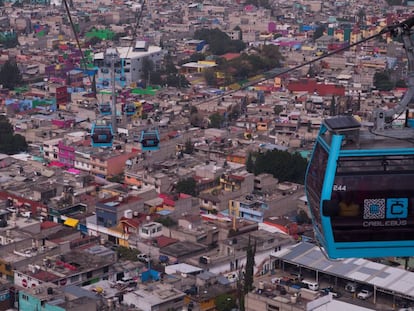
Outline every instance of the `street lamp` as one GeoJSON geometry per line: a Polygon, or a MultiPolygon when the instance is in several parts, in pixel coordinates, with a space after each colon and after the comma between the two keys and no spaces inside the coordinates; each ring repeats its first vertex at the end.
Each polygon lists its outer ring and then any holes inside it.
{"type": "Polygon", "coordinates": [[[106,65],[111,67],[111,73],[112,95],[112,112],[111,121],[114,134],[117,134],[117,123],[116,102],[115,81],[115,64],[119,62],[120,61],[120,57],[118,52],[116,48],[108,48],[105,50],[104,57],[104,61],[106,65]]]}

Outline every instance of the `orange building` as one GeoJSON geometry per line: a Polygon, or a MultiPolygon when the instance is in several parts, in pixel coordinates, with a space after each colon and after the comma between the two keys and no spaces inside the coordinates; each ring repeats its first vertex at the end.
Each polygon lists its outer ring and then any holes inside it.
{"type": "Polygon", "coordinates": [[[120,174],[124,172],[126,161],[136,157],[139,154],[136,152],[129,152],[131,153],[123,152],[118,152],[110,151],[108,152],[100,152],[102,153],[92,155],[90,161],[90,171],[94,174],[106,178],[115,176],[120,174]]]}

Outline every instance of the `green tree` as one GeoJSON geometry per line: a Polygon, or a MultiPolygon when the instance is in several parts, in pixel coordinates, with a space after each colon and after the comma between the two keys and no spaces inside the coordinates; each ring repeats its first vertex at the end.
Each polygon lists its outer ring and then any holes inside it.
{"type": "Polygon", "coordinates": [[[199,113],[192,113],[194,114],[190,114],[190,116],[189,120],[191,125],[196,127],[200,127],[203,126],[203,122],[204,120],[203,116],[199,113]]]}
{"type": "Polygon", "coordinates": [[[205,81],[208,86],[212,86],[213,87],[217,86],[217,82],[216,75],[214,69],[209,68],[205,70],[204,70],[203,74],[205,81]]]}
{"type": "Polygon", "coordinates": [[[404,81],[406,80],[400,79],[396,82],[395,87],[402,88],[406,88],[407,86],[406,82],[404,81]]]}
{"type": "Polygon", "coordinates": [[[177,221],[168,216],[164,216],[166,217],[159,217],[154,220],[159,223],[168,228],[169,228],[173,227],[177,225],[177,221]]]}
{"type": "Polygon", "coordinates": [[[26,152],[28,149],[28,145],[26,141],[25,137],[19,134],[14,134],[13,127],[9,121],[5,116],[0,116],[0,153],[10,154],[8,155],[15,154],[21,152],[26,152]]]}
{"type": "Polygon", "coordinates": [[[224,120],[224,117],[220,114],[216,112],[209,116],[210,123],[209,126],[211,128],[221,128],[224,120]]]}
{"type": "Polygon", "coordinates": [[[374,75],[374,86],[380,91],[389,91],[393,89],[394,88],[394,84],[391,80],[391,79],[390,75],[388,71],[383,71],[381,72],[376,72],[374,75]]]}
{"type": "Polygon", "coordinates": [[[174,63],[172,56],[169,54],[168,54],[164,57],[164,61],[165,73],[168,75],[174,75],[178,73],[178,70],[175,64],[174,63]]]}
{"type": "Polygon", "coordinates": [[[197,114],[198,112],[198,110],[196,106],[190,106],[190,114],[197,114]]]}
{"type": "Polygon", "coordinates": [[[219,311],[230,311],[235,308],[237,307],[236,302],[233,296],[228,294],[221,294],[216,297],[215,302],[216,309],[219,311]]]}
{"type": "Polygon", "coordinates": [[[192,196],[196,196],[197,195],[196,186],[196,182],[194,178],[191,177],[186,179],[178,181],[175,188],[176,193],[184,193],[192,196]]]}
{"type": "Polygon", "coordinates": [[[268,64],[271,68],[276,67],[280,67],[280,62],[283,58],[282,54],[281,54],[278,46],[270,44],[266,45],[262,45],[261,48],[260,52],[260,56],[267,60],[269,60],[274,61],[270,64],[268,64]]]}
{"type": "Polygon", "coordinates": [[[365,8],[360,8],[360,10],[359,10],[357,15],[358,17],[358,21],[360,25],[363,25],[366,15],[366,13],[364,9],[365,8]]]}
{"type": "Polygon", "coordinates": [[[275,115],[276,115],[278,116],[283,110],[284,109],[282,105],[275,105],[273,110],[275,115]]]}
{"type": "Polygon", "coordinates": [[[217,55],[222,55],[229,52],[239,52],[243,50],[246,46],[244,42],[240,40],[233,40],[224,32],[216,28],[214,29],[200,29],[196,31],[194,35],[194,39],[201,40],[205,40],[209,44],[209,48],[212,54],[217,55]]]}
{"type": "Polygon", "coordinates": [[[11,90],[22,83],[22,76],[18,67],[16,63],[10,61],[6,61],[0,70],[0,85],[3,85],[3,87],[11,90]]]}
{"type": "Polygon", "coordinates": [[[178,63],[180,66],[186,63],[191,62],[196,62],[200,61],[205,60],[205,55],[203,53],[199,53],[197,52],[192,54],[191,54],[189,58],[186,58],[182,60],[178,63]]]}
{"type": "Polygon", "coordinates": [[[115,175],[108,178],[108,181],[118,183],[123,183],[124,181],[124,175],[122,174],[117,174],[119,175],[115,175]]]}
{"type": "Polygon", "coordinates": [[[183,152],[187,154],[193,154],[194,150],[194,145],[191,140],[192,139],[187,139],[185,143],[183,152]]]}
{"type": "Polygon", "coordinates": [[[2,41],[3,46],[5,49],[14,48],[19,45],[18,38],[17,34],[16,36],[9,37],[2,41]]]}
{"type": "Polygon", "coordinates": [[[161,72],[157,71],[153,71],[150,75],[150,81],[151,85],[163,85],[164,83],[163,79],[162,78],[161,72]]]}
{"type": "Polygon", "coordinates": [[[317,40],[318,38],[322,37],[326,28],[324,27],[326,26],[321,25],[319,26],[318,26],[315,30],[313,34],[313,40],[317,40]]]}
{"type": "Polygon", "coordinates": [[[182,88],[187,88],[190,86],[190,82],[186,79],[184,75],[180,74],[169,74],[166,79],[165,81],[168,86],[182,88]]]}
{"type": "Polygon", "coordinates": [[[96,36],[95,36],[91,37],[91,38],[87,40],[86,45],[91,46],[95,46],[97,44],[102,42],[102,39],[96,36]]]}
{"type": "Polygon", "coordinates": [[[309,218],[307,214],[304,210],[300,210],[296,216],[296,220],[298,224],[311,224],[312,222],[310,218],[309,218]]]}
{"type": "Polygon", "coordinates": [[[246,170],[251,173],[254,173],[254,165],[253,154],[251,151],[248,155],[246,162],[246,170]]]}
{"type": "Polygon", "coordinates": [[[243,39],[243,33],[241,27],[240,29],[240,25],[239,27],[238,25],[234,27],[234,31],[239,31],[239,35],[238,40],[242,41],[243,39]]]}
{"type": "Polygon", "coordinates": [[[255,259],[256,247],[256,240],[253,246],[249,235],[249,239],[246,252],[246,263],[244,279],[244,293],[246,294],[250,292],[253,288],[254,274],[255,259]]]}
{"type": "Polygon", "coordinates": [[[267,173],[271,174],[281,182],[285,182],[286,181],[295,183],[304,184],[305,173],[307,166],[307,160],[302,157],[299,153],[294,153],[292,154],[287,151],[274,150],[270,150],[263,153],[254,152],[253,157],[255,158],[253,171],[255,175],[263,173],[267,173]]]}
{"type": "Polygon", "coordinates": [[[153,72],[154,68],[154,62],[148,57],[144,57],[142,61],[142,75],[147,83],[147,84],[150,83],[151,76],[153,72]]]}
{"type": "Polygon", "coordinates": [[[136,249],[132,249],[127,247],[122,246],[118,246],[116,250],[118,255],[118,258],[123,261],[129,260],[130,261],[138,261],[137,256],[140,252],[136,249]]]}

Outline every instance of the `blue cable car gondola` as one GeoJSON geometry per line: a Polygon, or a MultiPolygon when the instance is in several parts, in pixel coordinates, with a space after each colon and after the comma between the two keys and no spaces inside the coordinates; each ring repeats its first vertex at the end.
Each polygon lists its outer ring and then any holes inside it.
{"type": "Polygon", "coordinates": [[[101,103],[99,106],[99,111],[101,115],[111,115],[112,111],[110,103],[101,103]]]}
{"type": "Polygon", "coordinates": [[[91,134],[91,138],[92,142],[91,143],[92,147],[112,147],[113,141],[114,136],[112,127],[111,125],[107,125],[103,123],[94,123],[92,126],[91,134]]]}
{"type": "Polygon", "coordinates": [[[414,54],[413,44],[410,38],[410,27],[401,27],[402,38],[409,62],[408,89],[400,103],[391,109],[375,109],[374,114],[375,122],[365,127],[352,116],[338,116],[327,119],[323,122],[316,140],[312,156],[306,173],[305,186],[308,203],[312,216],[316,238],[329,258],[408,256],[414,256],[414,181],[414,132],[412,128],[392,128],[392,120],[405,112],[414,95],[414,54]]]}
{"type": "Polygon", "coordinates": [[[159,134],[157,130],[145,130],[141,132],[140,142],[141,144],[142,151],[150,151],[159,150],[160,148],[159,144],[160,142],[159,134]]]}
{"type": "Polygon", "coordinates": [[[136,112],[136,107],[135,103],[131,102],[124,104],[124,110],[123,108],[125,115],[129,116],[133,116],[136,112]]]}

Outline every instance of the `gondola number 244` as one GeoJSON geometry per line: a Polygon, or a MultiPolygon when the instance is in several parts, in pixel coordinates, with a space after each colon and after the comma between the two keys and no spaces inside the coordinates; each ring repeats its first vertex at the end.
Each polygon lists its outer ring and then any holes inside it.
{"type": "Polygon", "coordinates": [[[345,191],[347,190],[347,186],[345,185],[335,185],[337,184],[333,185],[333,191],[345,191]]]}

